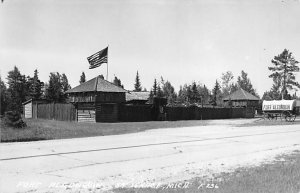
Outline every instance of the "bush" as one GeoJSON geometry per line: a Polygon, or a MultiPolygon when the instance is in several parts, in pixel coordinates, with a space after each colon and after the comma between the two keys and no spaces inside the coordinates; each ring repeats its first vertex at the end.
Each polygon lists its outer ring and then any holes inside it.
{"type": "Polygon", "coordinates": [[[21,114],[19,112],[15,111],[7,111],[9,112],[5,112],[4,123],[5,125],[10,126],[16,128],[22,128],[27,127],[27,126],[26,122],[23,121],[21,117],[21,114]]]}

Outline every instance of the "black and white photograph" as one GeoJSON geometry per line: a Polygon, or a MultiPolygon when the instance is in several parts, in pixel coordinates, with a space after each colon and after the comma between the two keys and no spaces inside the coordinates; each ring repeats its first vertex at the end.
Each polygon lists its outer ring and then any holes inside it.
{"type": "Polygon", "coordinates": [[[296,193],[300,192],[300,0],[25,0],[1,0],[0,5],[0,193],[296,193]]]}

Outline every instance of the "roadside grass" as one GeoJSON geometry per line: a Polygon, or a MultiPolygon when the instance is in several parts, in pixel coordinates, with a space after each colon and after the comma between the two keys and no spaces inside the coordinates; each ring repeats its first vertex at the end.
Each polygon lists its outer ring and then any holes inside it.
{"type": "MultiPolygon", "coordinates": [[[[194,120],[172,121],[161,121],[139,122],[130,122],[108,123],[85,123],[71,122],[51,120],[41,119],[24,119],[28,127],[20,129],[11,128],[6,126],[0,120],[0,126],[1,142],[17,142],[36,141],[40,140],[63,139],[73,138],[88,137],[98,136],[115,135],[130,133],[141,132],[146,130],[162,128],[190,127],[195,126],[203,126],[211,124],[212,120],[194,120]]],[[[287,122],[278,120],[276,121],[265,120],[259,119],[255,119],[253,122],[245,124],[239,124],[233,126],[237,127],[242,126],[242,127],[249,126],[262,126],[283,125],[287,125],[300,124],[300,119],[298,119],[294,122],[287,122]]]]}
{"type": "Polygon", "coordinates": [[[239,125],[239,126],[244,127],[261,126],[266,126],[283,125],[296,125],[300,124],[300,118],[298,117],[294,120],[296,121],[288,122],[284,120],[280,120],[280,118],[276,119],[278,120],[273,119],[275,120],[262,119],[264,118],[259,118],[254,121],[250,123],[244,124],[239,125]]]}
{"type": "Polygon", "coordinates": [[[279,156],[274,163],[264,164],[260,166],[248,168],[239,168],[231,173],[224,173],[214,177],[213,179],[208,179],[196,178],[186,182],[180,182],[160,186],[156,188],[124,188],[114,189],[113,192],[118,193],[169,193],[173,192],[180,193],[192,193],[196,192],[205,193],[300,193],[300,151],[296,150],[292,155],[279,156]],[[179,183],[181,186],[177,187],[179,183]]]}
{"type": "Polygon", "coordinates": [[[199,120],[191,121],[166,121],[158,122],[160,121],[142,122],[131,122],[109,123],[85,123],[71,122],[50,120],[38,119],[25,119],[26,124],[27,122],[28,127],[20,129],[17,129],[5,126],[2,122],[0,122],[1,136],[1,142],[17,142],[32,141],[43,140],[60,139],[75,138],[97,136],[115,135],[145,131],[145,130],[163,128],[187,127],[196,126],[201,126],[209,124],[209,121],[203,121],[199,120]]]}

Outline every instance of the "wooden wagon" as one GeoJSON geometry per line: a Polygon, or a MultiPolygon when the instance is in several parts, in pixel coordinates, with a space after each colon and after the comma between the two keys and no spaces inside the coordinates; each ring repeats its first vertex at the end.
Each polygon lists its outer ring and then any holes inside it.
{"type": "Polygon", "coordinates": [[[276,100],[268,101],[264,100],[262,104],[262,108],[263,114],[264,119],[275,120],[273,119],[278,120],[276,119],[280,118],[280,120],[290,121],[294,121],[296,119],[297,113],[299,110],[297,106],[296,105],[296,100],[276,100]]]}

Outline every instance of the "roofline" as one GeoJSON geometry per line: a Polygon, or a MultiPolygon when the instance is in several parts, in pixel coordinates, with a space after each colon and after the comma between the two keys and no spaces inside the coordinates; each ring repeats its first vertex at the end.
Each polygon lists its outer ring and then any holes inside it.
{"type": "MultiPolygon", "coordinates": [[[[95,88],[94,86],[95,90],[93,91],[87,91],[75,92],[70,90],[72,90],[79,86],[81,85],[79,85],[71,89],[66,91],[65,93],[69,94],[70,93],[78,93],[93,92],[100,92],[109,93],[109,92],[103,91],[97,91],[98,79],[100,76],[101,75],[99,75],[95,77],[96,81],[95,82],[95,88]]],[[[116,85],[111,82],[107,81],[109,80],[101,79],[109,83],[114,86],[118,87],[124,90],[125,91],[119,92],[111,92],[112,93],[124,93],[129,92],[129,91],[121,87],[116,85]]],[[[92,80],[91,78],[89,81],[92,80]]],[[[82,84],[84,84],[83,82],[82,84]]]]}

